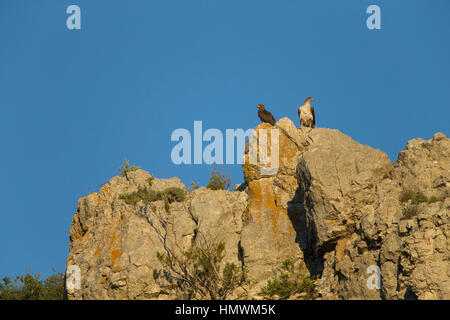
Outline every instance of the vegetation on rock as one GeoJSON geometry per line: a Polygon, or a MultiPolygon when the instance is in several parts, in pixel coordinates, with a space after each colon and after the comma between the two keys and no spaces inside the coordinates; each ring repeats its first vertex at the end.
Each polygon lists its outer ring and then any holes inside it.
{"type": "Polygon", "coordinates": [[[441,201],[441,199],[434,195],[427,197],[422,191],[414,189],[405,189],[400,193],[399,198],[400,202],[408,204],[401,210],[403,215],[402,219],[411,219],[419,214],[419,209],[418,205],[422,203],[430,203],[428,204],[435,203],[441,201]]]}
{"type": "MultiPolygon", "coordinates": [[[[183,202],[186,197],[184,190],[178,187],[169,187],[161,191],[156,192],[156,191],[148,189],[147,187],[138,187],[138,191],[127,194],[120,195],[119,198],[125,202],[130,205],[134,205],[138,202],[142,200],[146,202],[151,202],[160,200],[164,200],[166,212],[169,211],[170,204],[174,202],[183,202]]],[[[153,178],[148,180],[150,187],[152,184],[153,178]]]]}
{"type": "Polygon", "coordinates": [[[225,296],[229,299],[261,299],[263,294],[270,299],[300,299],[317,297],[321,299],[447,299],[450,295],[445,269],[448,264],[447,235],[449,206],[448,171],[450,140],[438,133],[430,140],[417,139],[410,141],[394,163],[382,151],[362,145],[336,130],[317,128],[311,131],[298,130],[288,118],[285,124],[288,132],[305,148],[300,150],[281,134],[279,144],[281,155],[278,172],[270,178],[262,174],[262,165],[243,165],[247,192],[225,192],[226,183],[214,183],[224,176],[214,172],[209,187],[218,191],[202,188],[201,192],[192,192],[181,205],[176,203],[177,215],[164,212],[164,204],[181,198],[177,193],[161,194],[167,187],[180,187],[186,194],[186,188],[178,178],[156,179],[150,186],[148,173],[142,170],[128,173],[129,180],[117,177],[99,192],[80,199],[70,230],[70,248],[68,261],[79,266],[84,279],[81,289],[68,292],[69,299],[211,299],[225,296]],[[383,271],[382,290],[372,290],[364,285],[368,278],[367,267],[376,263],[383,271]],[[302,273],[289,262],[274,275],[271,268],[280,267],[286,257],[309,266],[302,273]],[[161,200],[134,207],[116,204],[121,195],[130,203],[142,200],[161,200]],[[202,233],[220,241],[207,241],[210,251],[201,247],[202,233]],[[418,223],[400,221],[406,218],[419,219],[418,223]],[[319,281],[310,278],[310,274],[323,275],[319,281]],[[99,282],[99,270],[106,270],[99,282]],[[234,291],[226,292],[232,286],[238,286],[234,291]],[[227,249],[222,251],[221,241],[227,249]],[[117,261],[112,270],[111,263],[117,261]],[[122,195],[134,191],[132,195],[122,195]]]}
{"type": "Polygon", "coordinates": [[[184,201],[186,196],[184,190],[180,189],[182,188],[174,187],[168,187],[170,188],[166,188],[164,191],[157,193],[157,195],[160,194],[165,197],[168,201],[169,203],[176,202],[182,202],[184,201]]]}
{"type": "Polygon", "coordinates": [[[192,181],[191,182],[191,187],[187,190],[190,192],[191,192],[199,188],[199,184],[197,182],[197,184],[192,181]]]}
{"type": "Polygon", "coordinates": [[[317,292],[315,283],[315,279],[305,275],[303,270],[304,266],[301,262],[296,265],[292,260],[287,259],[282,262],[282,273],[275,279],[268,280],[266,285],[262,289],[261,293],[266,297],[271,298],[277,296],[281,299],[287,299],[295,295],[298,295],[304,299],[315,299],[317,292]]]}
{"type": "Polygon", "coordinates": [[[127,178],[128,180],[128,173],[140,169],[140,168],[141,167],[132,165],[130,166],[129,162],[130,161],[125,158],[124,161],[124,165],[120,167],[118,169],[121,176],[127,178]]]}
{"type": "Polygon", "coordinates": [[[405,189],[400,194],[399,198],[400,202],[405,203],[409,201],[411,201],[412,204],[416,205],[420,203],[434,203],[440,201],[440,200],[437,196],[433,195],[429,197],[426,196],[423,192],[419,190],[405,189]]]}
{"type": "Polygon", "coordinates": [[[207,188],[213,190],[228,190],[231,185],[231,178],[222,174],[216,170],[212,169],[211,172],[211,177],[206,187],[207,188]]]}
{"type": "Polygon", "coordinates": [[[402,219],[411,219],[416,216],[417,216],[419,212],[418,207],[417,205],[413,204],[406,206],[402,211],[403,215],[402,219]]]}
{"type": "Polygon", "coordinates": [[[65,299],[64,282],[64,274],[60,272],[59,273],[55,273],[49,276],[44,280],[40,280],[40,273],[32,274],[29,272],[22,276],[17,276],[15,280],[11,280],[8,276],[2,279],[3,283],[0,283],[0,300],[61,300],[65,299]]]}
{"type": "Polygon", "coordinates": [[[195,245],[189,250],[178,255],[174,254],[172,250],[168,250],[164,253],[157,252],[157,257],[163,266],[165,267],[164,274],[166,278],[172,285],[172,289],[177,290],[180,297],[186,299],[207,299],[211,300],[222,299],[226,299],[232,291],[245,282],[245,269],[240,268],[233,263],[227,262],[223,268],[221,268],[224,255],[225,246],[224,242],[219,242],[203,237],[199,237],[195,245]]]}

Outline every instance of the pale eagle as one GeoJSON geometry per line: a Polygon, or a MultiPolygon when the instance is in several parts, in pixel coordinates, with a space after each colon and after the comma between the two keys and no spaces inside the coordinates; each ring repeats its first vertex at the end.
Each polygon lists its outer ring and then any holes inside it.
{"type": "Polygon", "coordinates": [[[300,120],[300,124],[301,126],[314,128],[315,126],[315,116],[314,107],[311,106],[310,103],[314,99],[310,97],[308,97],[305,101],[303,105],[298,108],[298,115],[300,120]]]}

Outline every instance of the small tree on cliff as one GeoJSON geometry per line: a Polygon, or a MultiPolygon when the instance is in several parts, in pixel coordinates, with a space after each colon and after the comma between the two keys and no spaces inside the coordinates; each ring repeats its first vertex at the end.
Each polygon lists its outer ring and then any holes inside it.
{"type": "Polygon", "coordinates": [[[220,173],[219,171],[212,169],[211,172],[211,176],[206,188],[213,190],[228,190],[231,185],[231,179],[230,177],[220,173]]]}
{"type": "Polygon", "coordinates": [[[132,165],[130,166],[129,162],[130,161],[125,158],[124,161],[124,165],[120,167],[119,168],[119,172],[121,176],[126,178],[128,181],[128,173],[140,169],[140,167],[138,166],[132,165]]]}
{"type": "Polygon", "coordinates": [[[64,274],[60,272],[56,273],[53,269],[54,274],[49,276],[44,280],[40,280],[40,273],[33,274],[29,272],[22,276],[17,276],[14,281],[7,277],[2,278],[3,283],[0,282],[0,300],[61,300],[65,299],[64,286],[64,274]]]}
{"type": "Polygon", "coordinates": [[[149,215],[145,215],[150,225],[156,232],[163,246],[164,252],[157,252],[157,257],[165,269],[158,274],[155,274],[155,280],[162,276],[169,283],[168,287],[176,292],[177,296],[183,299],[207,299],[211,300],[222,299],[226,299],[238,286],[242,286],[245,281],[246,270],[232,263],[223,264],[225,246],[224,242],[220,241],[197,232],[195,240],[191,248],[187,251],[181,250],[178,246],[176,251],[167,245],[167,239],[168,229],[167,220],[155,213],[156,219],[152,219],[149,215]]]}
{"type": "Polygon", "coordinates": [[[295,264],[291,259],[287,259],[282,262],[281,271],[277,278],[268,280],[266,285],[262,289],[261,293],[266,297],[273,298],[277,296],[281,299],[287,299],[293,296],[296,296],[303,299],[315,299],[317,295],[316,284],[316,278],[305,275],[303,262],[295,264]]]}
{"type": "Polygon", "coordinates": [[[245,280],[245,269],[240,268],[233,263],[226,263],[222,270],[221,266],[224,256],[224,252],[225,246],[224,242],[219,242],[201,237],[191,249],[176,256],[171,250],[167,250],[163,253],[158,252],[157,256],[159,260],[165,268],[164,275],[167,281],[172,284],[171,288],[177,290],[180,297],[187,299],[207,299],[211,300],[222,299],[226,299],[232,291],[243,284],[245,280]]]}

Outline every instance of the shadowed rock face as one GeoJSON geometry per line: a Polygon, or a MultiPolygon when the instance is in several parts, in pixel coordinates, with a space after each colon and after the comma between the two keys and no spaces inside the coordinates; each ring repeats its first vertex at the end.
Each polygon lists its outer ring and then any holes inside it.
{"type": "MultiPolygon", "coordinates": [[[[259,294],[262,285],[278,271],[283,260],[287,258],[303,261],[307,267],[304,272],[318,277],[317,286],[322,299],[450,299],[450,278],[448,244],[450,197],[450,140],[439,132],[429,141],[419,139],[411,140],[393,164],[382,151],[358,143],[337,130],[323,128],[297,129],[290,119],[285,118],[276,122],[280,129],[278,144],[280,156],[278,173],[271,176],[262,174],[262,168],[269,166],[249,164],[247,149],[243,168],[246,186],[238,191],[214,191],[202,188],[189,193],[185,201],[172,203],[167,213],[163,201],[139,202],[135,205],[127,205],[119,196],[147,185],[150,175],[142,170],[129,173],[128,178],[114,177],[97,192],[80,199],[69,231],[70,248],[67,266],[75,265],[81,269],[81,288],[68,291],[69,299],[169,299],[177,298],[161,278],[162,267],[155,254],[163,251],[163,246],[152,224],[159,228],[156,217],[162,217],[168,226],[168,246],[176,250],[188,250],[196,241],[199,233],[225,241],[225,260],[247,268],[248,280],[244,288],[237,289],[231,298],[262,298],[259,294]],[[369,266],[379,266],[381,273],[381,289],[371,289],[367,286],[369,266]],[[419,190],[431,201],[412,204],[412,200],[399,201],[403,191],[412,189],[419,190]],[[415,206],[415,215],[405,215],[405,209],[415,206]]],[[[178,178],[154,180],[151,189],[158,191],[173,186],[187,190],[178,178]]],[[[262,122],[254,131],[259,139],[259,129],[267,130],[270,151],[270,136],[275,128],[262,122]]]]}

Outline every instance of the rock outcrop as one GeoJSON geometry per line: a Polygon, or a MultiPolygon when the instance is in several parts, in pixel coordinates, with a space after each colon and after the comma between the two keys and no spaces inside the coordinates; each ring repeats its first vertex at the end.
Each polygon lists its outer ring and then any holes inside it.
{"type": "Polygon", "coordinates": [[[188,196],[181,202],[173,202],[168,210],[163,200],[127,204],[120,196],[148,186],[149,174],[142,170],[130,172],[127,177],[114,177],[97,192],[80,199],[70,230],[70,250],[66,267],[76,266],[80,271],[80,288],[68,288],[69,299],[175,299],[175,295],[161,278],[162,266],[156,255],[163,250],[156,221],[162,217],[167,231],[167,245],[176,250],[187,250],[196,242],[199,232],[225,242],[225,261],[248,269],[247,284],[233,292],[232,299],[261,299],[261,287],[277,273],[283,260],[288,259],[305,262],[305,274],[317,277],[317,287],[320,299],[450,299],[449,236],[450,182],[450,140],[439,132],[430,140],[417,139],[410,141],[393,164],[382,151],[360,144],[337,130],[323,128],[297,129],[290,119],[285,118],[278,121],[275,128],[263,122],[254,131],[258,140],[263,128],[267,134],[269,151],[273,129],[280,129],[278,142],[279,168],[275,174],[264,173],[269,164],[250,164],[248,146],[243,167],[245,184],[235,191],[214,191],[202,187],[189,193],[178,178],[154,179],[150,188],[156,192],[171,187],[182,188],[188,196]]]}

